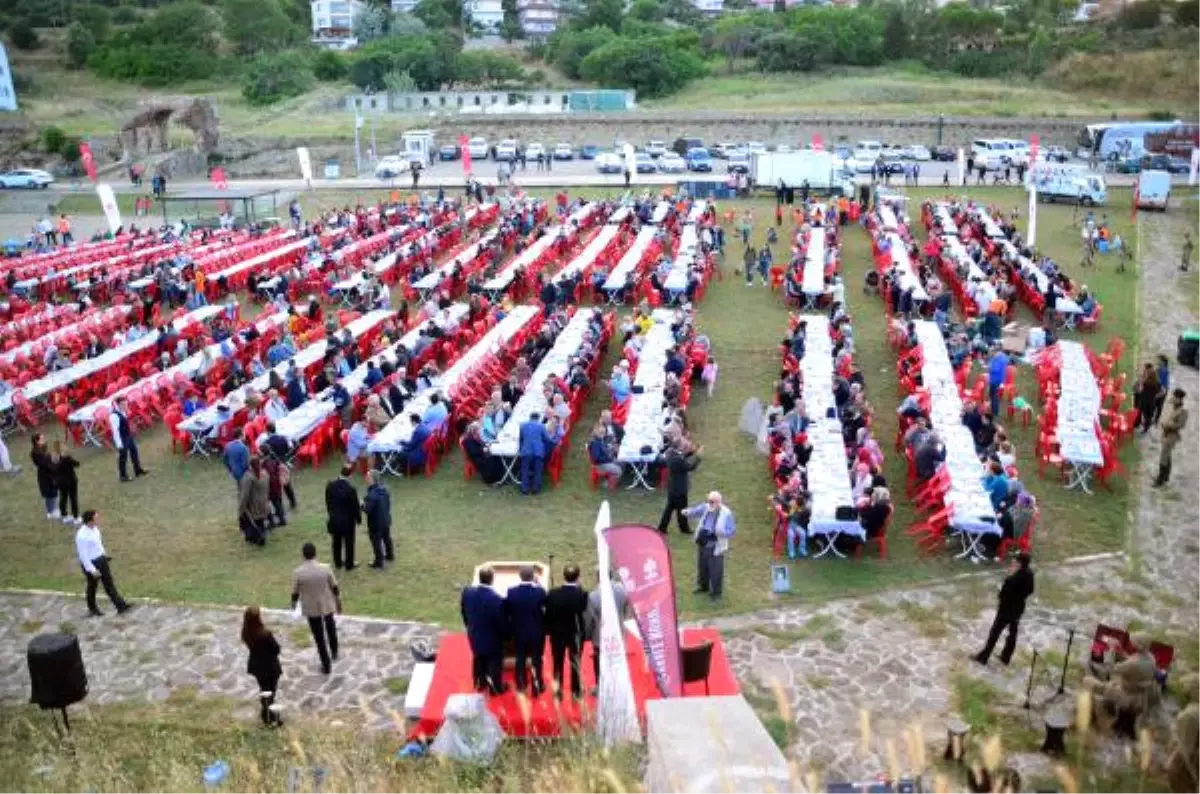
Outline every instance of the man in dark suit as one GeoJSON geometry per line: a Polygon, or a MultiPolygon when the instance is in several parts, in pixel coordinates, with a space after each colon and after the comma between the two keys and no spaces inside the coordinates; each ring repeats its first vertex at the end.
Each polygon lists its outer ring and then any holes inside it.
{"type": "Polygon", "coordinates": [[[520,490],[523,495],[536,494],[540,493],[547,450],[551,447],[553,443],[537,412],[533,412],[519,427],[520,490]]]}
{"type": "Polygon", "coordinates": [[[331,536],[334,567],[349,571],[355,569],[354,556],[355,531],[358,525],[362,523],[362,514],[359,499],[356,490],[349,480],[354,465],[345,465],[341,470],[339,477],[329,482],[326,488],[325,497],[328,514],[327,529],[331,536]]]}
{"type": "Polygon", "coordinates": [[[419,470],[425,465],[426,455],[425,445],[430,435],[429,429],[421,420],[419,415],[413,413],[409,415],[409,420],[412,427],[410,437],[401,454],[404,464],[404,471],[419,470]]]}
{"type": "Polygon", "coordinates": [[[673,443],[667,450],[664,456],[664,463],[668,470],[667,501],[658,525],[659,532],[666,534],[672,513],[676,513],[679,529],[684,534],[692,534],[685,511],[689,506],[688,497],[690,472],[697,468],[701,461],[702,447],[692,451],[685,449],[686,441],[680,439],[673,443]]]}
{"type": "Polygon", "coordinates": [[[580,569],[575,565],[567,565],[564,570],[564,584],[551,590],[546,597],[545,608],[545,626],[551,642],[553,675],[559,699],[563,698],[564,655],[569,656],[571,675],[571,694],[578,699],[582,693],[580,670],[580,650],[584,629],[584,616],[588,602],[587,592],[579,585],[580,569]]]}
{"type": "Polygon", "coordinates": [[[1000,661],[1007,667],[1015,650],[1020,620],[1023,614],[1027,598],[1034,593],[1034,575],[1030,568],[1031,559],[1028,553],[1022,552],[1017,555],[1017,567],[1004,581],[999,593],[998,606],[984,649],[972,658],[980,664],[986,665],[1002,631],[1008,630],[1004,646],[1000,654],[1000,661]]]}
{"type": "Polygon", "coordinates": [[[460,608],[473,658],[472,663],[472,675],[475,689],[487,688],[490,694],[501,694],[506,690],[501,680],[503,651],[506,623],[504,600],[492,588],[494,573],[489,567],[479,571],[479,585],[464,587],[461,598],[460,608]]]}
{"type": "Polygon", "coordinates": [[[127,460],[132,459],[135,477],[144,476],[148,472],[141,466],[138,447],[128,419],[129,408],[127,399],[119,396],[110,415],[110,428],[114,445],[118,451],[118,468],[120,481],[127,483],[130,479],[127,474],[127,460]]]}
{"type": "Polygon", "coordinates": [[[545,639],[544,612],[547,596],[545,590],[534,582],[534,569],[530,566],[522,566],[519,572],[520,584],[508,590],[505,600],[505,606],[511,632],[514,638],[516,659],[516,686],[518,691],[525,691],[527,672],[526,663],[531,661],[533,669],[532,693],[535,698],[544,691],[543,661],[545,639]]]}

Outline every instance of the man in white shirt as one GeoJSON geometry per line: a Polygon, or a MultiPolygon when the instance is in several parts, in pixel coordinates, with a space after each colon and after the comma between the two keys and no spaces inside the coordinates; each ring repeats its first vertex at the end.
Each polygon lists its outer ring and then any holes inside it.
{"type": "Polygon", "coordinates": [[[135,476],[140,477],[148,473],[141,465],[139,452],[128,417],[128,400],[124,397],[119,397],[116,401],[110,416],[110,429],[114,446],[118,451],[118,469],[120,481],[127,483],[130,479],[127,473],[127,460],[132,459],[135,476]]]}
{"type": "Polygon", "coordinates": [[[276,389],[271,389],[268,393],[268,400],[264,408],[264,412],[268,419],[273,422],[277,422],[287,416],[288,410],[286,403],[282,399],[276,389]]]}
{"type": "Polygon", "coordinates": [[[87,605],[91,616],[100,616],[104,614],[98,607],[96,600],[97,584],[102,585],[106,594],[120,615],[132,608],[120,595],[114,583],[98,525],[99,514],[93,510],[86,510],[82,517],[83,524],[77,531],[75,539],[77,556],[87,581],[86,590],[87,605]]]}

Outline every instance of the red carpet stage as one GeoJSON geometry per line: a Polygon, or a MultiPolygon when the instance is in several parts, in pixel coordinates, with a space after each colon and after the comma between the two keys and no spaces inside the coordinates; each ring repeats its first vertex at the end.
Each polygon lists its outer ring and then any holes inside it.
{"type": "MultiPolygon", "coordinates": [[[[585,644],[581,661],[584,701],[576,702],[568,697],[560,703],[552,693],[552,670],[549,643],[547,643],[544,661],[545,692],[536,699],[525,698],[526,707],[521,705],[515,692],[514,670],[506,666],[503,681],[511,688],[506,694],[488,698],[489,706],[507,736],[553,737],[561,734],[564,724],[570,728],[581,728],[585,715],[595,711],[595,699],[588,694],[594,686],[591,643],[585,644]]],[[[454,633],[443,637],[439,646],[434,675],[417,725],[411,737],[435,737],[442,724],[446,702],[451,695],[472,693],[471,656],[466,634],[454,633]]],[[[711,640],[714,644],[707,694],[715,696],[740,694],[740,688],[724,652],[719,632],[714,629],[685,629],[682,633],[684,646],[711,640]]],[[[639,717],[644,721],[646,700],[661,698],[647,665],[641,643],[627,632],[625,638],[627,656],[639,717]]],[[[699,681],[684,685],[684,696],[705,696],[705,682],[699,681]]],[[[564,684],[569,688],[569,670],[564,684]]]]}

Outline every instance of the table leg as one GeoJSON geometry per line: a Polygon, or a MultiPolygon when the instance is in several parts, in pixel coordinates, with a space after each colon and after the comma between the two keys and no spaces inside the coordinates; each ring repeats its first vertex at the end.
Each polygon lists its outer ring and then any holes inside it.
{"type": "Polygon", "coordinates": [[[648,476],[649,464],[645,463],[633,463],[630,467],[633,474],[633,482],[625,490],[632,490],[640,487],[646,490],[651,491],[655,490],[653,486],[648,483],[648,476]]]}
{"type": "Polygon", "coordinates": [[[389,474],[395,476],[402,476],[402,472],[396,470],[393,464],[395,453],[387,452],[379,453],[381,466],[380,473],[389,474]]]}
{"type": "Polygon", "coordinates": [[[816,555],[812,555],[815,560],[831,554],[839,558],[845,558],[845,555],[836,549],[836,541],[841,535],[840,530],[835,532],[818,534],[813,536],[816,540],[818,537],[823,545],[816,555]]]}
{"type": "Polygon", "coordinates": [[[191,440],[191,445],[189,451],[189,455],[199,455],[205,457],[209,457],[209,452],[206,445],[207,431],[189,431],[189,435],[191,440]]]}
{"type": "Polygon", "coordinates": [[[504,467],[504,475],[499,484],[502,485],[509,482],[519,486],[520,482],[519,477],[517,472],[519,457],[500,457],[504,467]]]}

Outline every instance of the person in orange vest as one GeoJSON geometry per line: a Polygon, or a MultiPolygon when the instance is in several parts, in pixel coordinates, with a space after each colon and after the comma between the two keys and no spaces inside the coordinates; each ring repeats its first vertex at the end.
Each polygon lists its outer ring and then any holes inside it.
{"type": "Polygon", "coordinates": [[[73,243],[73,237],[71,233],[71,225],[67,215],[62,213],[57,223],[60,240],[63,245],[69,245],[73,243]]]}

